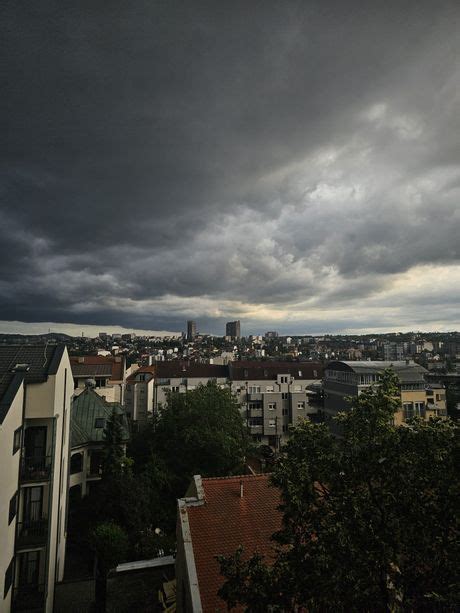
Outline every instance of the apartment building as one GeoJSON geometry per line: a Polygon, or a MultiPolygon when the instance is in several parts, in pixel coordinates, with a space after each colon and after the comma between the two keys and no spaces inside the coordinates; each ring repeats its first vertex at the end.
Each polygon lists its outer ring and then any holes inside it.
{"type": "Polygon", "coordinates": [[[416,415],[426,419],[436,416],[443,417],[447,416],[445,388],[442,384],[427,383],[425,378],[428,372],[425,368],[408,360],[403,361],[337,361],[331,362],[327,365],[323,382],[324,400],[324,412],[327,421],[331,422],[332,418],[340,411],[345,411],[349,409],[348,397],[357,397],[365,389],[379,382],[381,374],[386,368],[392,368],[399,379],[399,391],[401,402],[401,408],[395,415],[395,424],[400,425],[416,415]]]}
{"type": "Polygon", "coordinates": [[[158,407],[166,402],[168,393],[173,392],[185,393],[194,389],[199,385],[213,381],[219,385],[228,386],[228,366],[177,361],[165,361],[141,368],[128,377],[125,396],[125,410],[129,418],[141,424],[145,423],[158,407]]]}
{"type": "Polygon", "coordinates": [[[76,395],[84,391],[86,387],[86,383],[89,379],[94,380],[94,388],[96,392],[110,402],[123,402],[124,389],[127,376],[130,374],[126,370],[126,361],[124,356],[111,356],[92,355],[88,356],[70,356],[75,392],[76,395]]]}
{"type": "Polygon", "coordinates": [[[241,321],[237,320],[236,321],[228,322],[226,324],[226,337],[229,337],[233,339],[240,339],[241,335],[241,327],[240,322],[241,321]]]}
{"type": "Polygon", "coordinates": [[[109,402],[98,394],[90,381],[83,392],[73,399],[71,411],[71,447],[69,493],[71,500],[79,499],[87,495],[93,484],[101,479],[104,444],[104,430],[114,411],[120,420],[122,439],[125,446],[130,437],[128,422],[124,410],[118,402],[109,402]]]}
{"type": "Polygon", "coordinates": [[[0,346],[0,575],[4,586],[0,594],[0,611],[7,613],[11,611],[39,611],[49,613],[53,611],[55,584],[63,579],[65,558],[70,418],[70,408],[73,386],[70,362],[65,346],[0,346]]]}
{"type": "Polygon", "coordinates": [[[197,335],[197,326],[196,322],[192,320],[188,320],[187,323],[187,340],[189,341],[193,341],[197,335]]]}
{"type": "Polygon", "coordinates": [[[294,426],[302,419],[318,411],[316,386],[320,383],[323,373],[322,363],[311,362],[237,361],[229,363],[229,377],[232,390],[240,404],[250,432],[255,441],[264,443],[276,448],[289,437],[289,426],[294,426]]]}

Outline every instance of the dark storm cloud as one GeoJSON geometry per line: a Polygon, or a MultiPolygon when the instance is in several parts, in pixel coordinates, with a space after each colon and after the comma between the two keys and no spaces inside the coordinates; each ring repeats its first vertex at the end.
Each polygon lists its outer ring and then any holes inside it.
{"type": "MultiPolygon", "coordinates": [[[[0,319],[90,322],[171,329],[190,315],[217,330],[231,314],[264,326],[281,308],[296,313],[296,322],[312,320],[309,308],[337,308],[358,301],[363,323],[376,295],[384,302],[394,277],[422,265],[457,266],[459,258],[459,81],[458,6],[456,2],[329,2],[81,2],[71,7],[56,2],[24,3],[4,2],[2,14],[0,128],[2,134],[0,200],[0,319]]],[[[446,306],[446,319],[455,317],[446,306]]]]}

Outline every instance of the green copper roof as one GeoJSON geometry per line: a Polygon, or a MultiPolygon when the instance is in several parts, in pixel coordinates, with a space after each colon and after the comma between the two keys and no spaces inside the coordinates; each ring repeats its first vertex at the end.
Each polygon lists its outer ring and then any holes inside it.
{"type": "Polygon", "coordinates": [[[72,403],[71,422],[71,447],[74,448],[90,443],[104,442],[104,430],[106,422],[111,416],[114,409],[117,414],[122,415],[122,424],[123,440],[128,441],[130,437],[127,418],[123,409],[119,403],[115,402],[108,402],[100,396],[91,388],[86,388],[83,392],[74,398],[72,403]],[[96,428],[96,423],[100,426],[96,428]]]}

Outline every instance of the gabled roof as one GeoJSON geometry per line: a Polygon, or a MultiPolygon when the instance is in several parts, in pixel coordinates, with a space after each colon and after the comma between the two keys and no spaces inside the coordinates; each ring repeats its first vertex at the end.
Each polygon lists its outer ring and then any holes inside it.
{"type": "Polygon", "coordinates": [[[233,554],[239,546],[243,546],[247,558],[257,551],[269,559],[273,556],[275,545],[271,539],[272,534],[281,529],[282,515],[277,508],[280,503],[280,495],[278,490],[270,484],[268,475],[246,475],[220,478],[202,478],[197,500],[202,499],[202,503],[198,504],[189,498],[183,500],[187,515],[202,607],[203,612],[226,611],[226,605],[216,594],[224,582],[216,556],[233,554]]]}
{"type": "Polygon", "coordinates": [[[223,365],[207,364],[193,362],[173,360],[173,361],[158,362],[152,365],[142,367],[129,376],[127,382],[130,383],[134,382],[137,374],[145,372],[152,373],[155,379],[190,378],[228,378],[229,373],[228,366],[223,365]]]}
{"type": "Polygon", "coordinates": [[[71,367],[73,376],[80,378],[84,377],[89,378],[109,376],[111,381],[122,381],[124,373],[124,358],[116,356],[70,356],[71,367]]]}
{"type": "Polygon", "coordinates": [[[91,388],[86,388],[83,392],[74,398],[72,403],[71,422],[71,447],[74,448],[90,443],[102,443],[104,439],[104,428],[95,428],[96,419],[104,419],[105,423],[111,416],[113,411],[122,416],[122,433],[123,441],[127,442],[130,438],[128,422],[125,412],[119,403],[115,402],[108,402],[100,396],[91,388]]]}
{"type": "Polygon", "coordinates": [[[321,379],[323,375],[323,365],[319,362],[290,362],[268,361],[237,361],[229,363],[230,371],[230,378],[233,380],[276,380],[279,374],[288,375],[297,380],[304,380],[321,379]]]}
{"type": "Polygon", "coordinates": [[[49,375],[56,374],[60,362],[65,349],[65,345],[0,345],[0,401],[4,400],[10,387],[13,383],[17,387],[19,382],[23,380],[27,383],[38,383],[46,381],[49,375]],[[15,368],[21,366],[20,371],[15,368]],[[16,376],[21,372],[21,377],[16,376]]]}

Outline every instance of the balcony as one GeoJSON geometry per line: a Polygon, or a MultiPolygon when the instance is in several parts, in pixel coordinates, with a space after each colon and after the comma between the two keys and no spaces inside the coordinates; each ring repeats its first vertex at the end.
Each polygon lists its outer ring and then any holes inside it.
{"type": "Polygon", "coordinates": [[[256,393],[248,392],[247,396],[247,400],[250,401],[262,401],[263,399],[263,394],[260,392],[256,393]]]}
{"type": "Polygon", "coordinates": [[[51,473],[52,456],[32,457],[26,457],[21,458],[20,476],[21,482],[34,482],[47,481],[50,479],[51,473]]]}
{"type": "Polygon", "coordinates": [[[24,522],[18,522],[17,527],[18,527],[17,538],[17,549],[25,549],[43,546],[46,545],[48,530],[48,521],[45,517],[39,520],[32,520],[24,522]]]}
{"type": "Polygon", "coordinates": [[[45,603],[45,585],[30,585],[26,586],[19,586],[13,590],[13,604],[12,611],[42,611],[45,603]]]}

